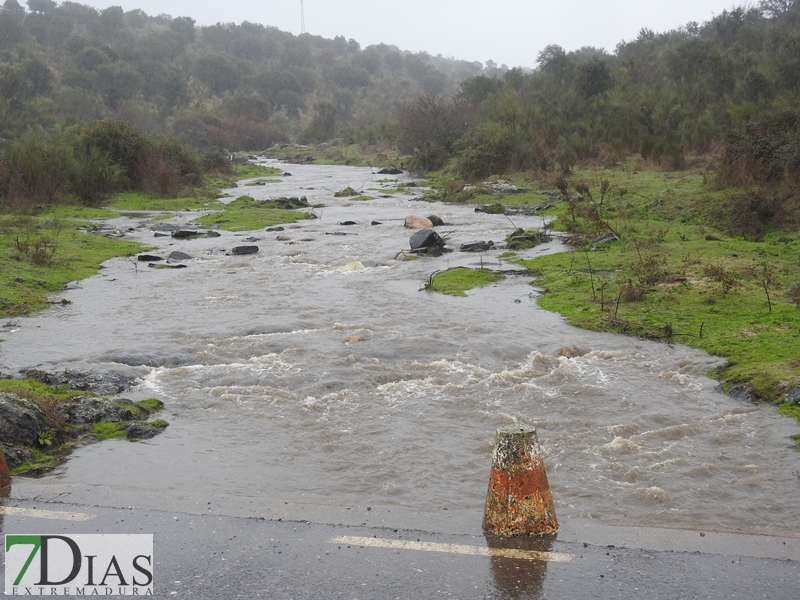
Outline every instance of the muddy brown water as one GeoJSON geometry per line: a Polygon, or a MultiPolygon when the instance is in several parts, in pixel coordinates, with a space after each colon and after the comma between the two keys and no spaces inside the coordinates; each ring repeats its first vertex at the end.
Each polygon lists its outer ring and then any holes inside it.
{"type": "MultiPolygon", "coordinates": [[[[495,428],[518,422],[537,427],[559,519],[574,517],[657,526],[695,526],[800,533],[800,454],[792,450],[789,436],[798,432],[795,422],[777,415],[772,407],[747,404],[714,391],[716,383],[704,374],[720,360],[697,350],[572,328],[560,316],[538,309],[529,277],[513,276],[459,298],[419,291],[431,272],[459,265],[505,268],[496,251],[478,255],[458,252],[411,261],[394,261],[397,252],[407,250],[410,231],[403,228],[404,216],[436,214],[445,219],[451,247],[473,240],[501,241],[513,228],[506,216],[475,213],[472,206],[419,203],[420,192],[359,201],[332,196],[348,185],[376,196],[396,184],[361,168],[291,164],[281,182],[229,191],[261,198],[303,195],[326,206],[314,211],[321,218],[287,226],[284,232],[223,233],[219,238],[183,240],[154,236],[149,215],[129,216],[111,222],[164,256],[175,249],[193,256],[186,269],[149,269],[122,257],[108,261],[100,274],[57,296],[72,301],[5,327],[0,360],[6,371],[30,367],[86,370],[137,377],[137,384],[124,395],[135,400],[155,396],[166,402],[167,431],[148,442],[109,441],[78,449],[44,481],[146,492],[169,490],[195,495],[211,493],[264,499],[419,509],[468,509],[480,514],[485,497],[495,428]],[[256,255],[228,256],[222,251],[260,237],[256,255]],[[558,356],[564,346],[575,346],[582,355],[572,358],[558,356]]],[[[541,224],[536,216],[512,216],[515,227],[535,228],[541,224]]],[[[525,253],[564,251],[558,240],[525,253]]],[[[173,216],[167,223],[186,224],[193,214],[173,216]]]]}

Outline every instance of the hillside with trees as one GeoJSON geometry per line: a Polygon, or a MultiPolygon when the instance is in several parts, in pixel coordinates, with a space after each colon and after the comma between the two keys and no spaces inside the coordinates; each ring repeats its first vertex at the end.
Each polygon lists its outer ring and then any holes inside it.
{"type": "Polygon", "coordinates": [[[448,97],[428,94],[405,106],[399,116],[399,142],[405,151],[413,154],[416,168],[436,170],[455,157],[458,171],[466,180],[521,170],[568,172],[574,165],[589,162],[615,164],[634,154],[659,167],[678,170],[686,167],[687,157],[708,156],[727,142],[724,179],[737,184],[753,179],[775,181],[799,176],[800,148],[797,144],[797,111],[800,88],[800,7],[791,0],[766,0],[757,7],[728,9],[705,24],[689,23],[680,29],[661,33],[643,29],[634,41],[620,42],[612,54],[591,47],[569,52],[551,44],[539,53],[536,70],[527,73],[517,67],[495,77],[480,73],[460,83],[460,94],[448,97]],[[780,128],[782,139],[752,141],[752,134],[780,128]],[[774,143],[782,148],[762,157],[756,148],[774,143]]]}

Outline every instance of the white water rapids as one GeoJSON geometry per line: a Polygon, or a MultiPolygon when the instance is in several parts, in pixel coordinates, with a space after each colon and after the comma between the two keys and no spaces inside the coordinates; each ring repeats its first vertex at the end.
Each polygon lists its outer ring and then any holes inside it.
{"type": "MultiPolygon", "coordinates": [[[[168,430],[148,442],[108,441],[76,449],[64,464],[43,478],[44,484],[130,490],[131,495],[169,490],[197,498],[207,494],[364,506],[473,510],[481,521],[495,428],[517,422],[536,426],[560,521],[572,517],[660,526],[695,526],[800,533],[800,457],[788,440],[798,426],[769,407],[744,403],[713,391],[716,383],[703,375],[720,360],[692,349],[575,329],[537,306],[529,277],[513,276],[459,298],[419,290],[432,271],[458,265],[498,267],[497,251],[478,255],[458,252],[411,261],[394,261],[396,252],[409,248],[405,216],[437,214],[448,224],[438,230],[451,231],[450,248],[475,239],[500,242],[513,228],[505,216],[476,213],[473,206],[420,203],[409,193],[360,202],[332,195],[348,185],[377,197],[382,184],[369,168],[293,165],[281,182],[229,191],[258,197],[307,196],[321,218],[286,226],[287,241],[277,241],[278,232],[256,231],[188,241],[152,235],[153,214],[119,218],[117,225],[136,229],[124,237],[143,242],[164,255],[178,249],[194,257],[183,270],[136,268],[129,258],[110,259],[100,274],[57,296],[72,302],[14,322],[2,335],[0,364],[12,371],[27,367],[86,370],[137,375],[138,384],[122,395],[135,400],[155,396],[164,401],[168,430]],[[214,250],[243,244],[247,236],[260,237],[256,255],[230,256],[214,250]],[[582,356],[561,358],[558,351],[567,344],[581,349],[582,356]]],[[[537,228],[538,217],[514,216],[516,227],[537,228]]],[[[525,254],[564,250],[557,240],[525,254]]],[[[189,217],[178,214],[170,222],[185,223],[189,217]]]]}

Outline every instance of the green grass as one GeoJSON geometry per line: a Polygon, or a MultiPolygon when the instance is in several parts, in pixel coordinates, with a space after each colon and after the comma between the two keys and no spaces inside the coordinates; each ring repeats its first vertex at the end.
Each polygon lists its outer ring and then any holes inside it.
{"type": "Polygon", "coordinates": [[[739,239],[725,239],[723,235],[703,227],[640,219],[608,219],[608,223],[622,236],[623,241],[518,262],[541,274],[534,283],[547,292],[538,300],[541,307],[563,314],[570,324],[592,330],[609,331],[685,344],[727,359],[727,363],[713,374],[725,383],[749,382],[757,396],[767,400],[776,400],[790,388],[800,386],[800,309],[785,296],[792,285],[800,283],[800,240],[795,236],[779,241],[749,242],[739,239]],[[769,303],[763,285],[765,270],[771,281],[767,285],[769,303]],[[706,235],[713,235],[721,241],[708,241],[706,235]]]}
{"type": "Polygon", "coordinates": [[[95,438],[100,441],[127,437],[125,431],[123,431],[119,422],[100,422],[94,424],[90,429],[90,431],[95,438]]]}
{"type": "Polygon", "coordinates": [[[149,211],[183,211],[213,209],[221,207],[221,203],[217,200],[202,196],[181,198],[155,198],[139,192],[126,192],[115,195],[108,204],[113,207],[122,210],[149,211]]]}
{"type": "Polygon", "coordinates": [[[501,276],[489,271],[472,269],[464,267],[455,267],[433,275],[431,279],[431,284],[427,286],[427,290],[455,296],[466,296],[466,291],[478,287],[487,285],[498,280],[501,276]]]}
{"type": "Polygon", "coordinates": [[[107,209],[70,205],[55,205],[47,208],[38,215],[39,219],[51,221],[54,219],[71,219],[80,221],[84,221],[113,218],[119,216],[119,212],[107,209]]]}
{"type": "Polygon", "coordinates": [[[142,250],[142,246],[135,243],[112,240],[104,236],[75,230],[81,223],[65,219],[41,217],[24,217],[9,215],[0,215],[0,318],[30,314],[48,306],[48,295],[62,290],[65,283],[86,278],[96,273],[101,262],[117,256],[131,256],[142,250]]]}
{"type": "Polygon", "coordinates": [[[259,177],[282,175],[284,171],[278,168],[252,164],[253,163],[234,163],[234,181],[244,179],[259,177]]]}
{"type": "Polygon", "coordinates": [[[31,449],[33,461],[26,461],[9,472],[13,475],[18,475],[40,470],[52,468],[54,466],[58,463],[59,459],[58,457],[48,454],[38,449],[35,448],[31,449]]]}
{"type": "Polygon", "coordinates": [[[136,402],[140,405],[146,408],[151,414],[158,411],[163,409],[164,405],[163,402],[155,398],[149,398],[136,402]]]}
{"type": "Polygon", "coordinates": [[[372,196],[366,195],[360,195],[352,198],[351,199],[351,200],[356,201],[368,201],[376,199],[372,196]]]}
{"type": "Polygon", "coordinates": [[[303,212],[277,208],[274,204],[258,201],[248,196],[242,196],[224,206],[222,212],[211,213],[196,220],[198,224],[206,226],[216,226],[227,231],[247,231],[259,229],[279,224],[291,223],[313,217],[303,212]]]}
{"type": "Polygon", "coordinates": [[[70,390],[63,387],[54,387],[29,379],[4,379],[0,381],[0,392],[12,393],[41,405],[47,402],[54,402],[58,403],[67,401],[78,396],[94,395],[90,392],[74,390],[70,390]]]}

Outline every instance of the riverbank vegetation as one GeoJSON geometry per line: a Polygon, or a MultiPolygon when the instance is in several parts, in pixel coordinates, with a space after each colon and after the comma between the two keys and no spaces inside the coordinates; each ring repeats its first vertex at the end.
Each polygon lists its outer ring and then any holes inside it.
{"type": "Polygon", "coordinates": [[[33,379],[0,379],[0,396],[5,422],[13,424],[3,429],[2,446],[12,474],[18,474],[45,471],[58,464],[75,445],[116,438],[141,439],[152,437],[170,425],[162,419],[143,421],[162,409],[164,403],[154,398],[136,402],[121,398],[110,401],[91,392],[69,389],[65,386],[52,386],[33,379]]]}
{"type": "MultiPolygon", "coordinates": [[[[51,211],[36,216],[22,215],[0,215],[0,313],[0,317],[6,318],[28,314],[44,308],[50,304],[48,295],[61,291],[67,282],[86,278],[96,273],[101,262],[117,256],[130,256],[141,250],[140,244],[115,240],[91,232],[95,225],[87,221],[77,221],[62,215],[64,211],[51,211]]],[[[88,218],[83,214],[78,218],[88,218]]]]}

